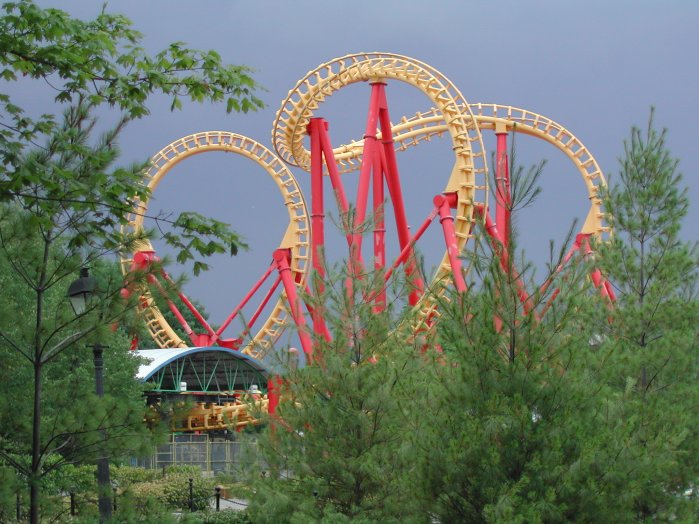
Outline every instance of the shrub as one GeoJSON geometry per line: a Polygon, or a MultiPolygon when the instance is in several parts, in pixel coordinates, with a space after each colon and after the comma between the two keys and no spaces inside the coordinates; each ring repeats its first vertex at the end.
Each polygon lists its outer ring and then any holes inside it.
{"type": "Polygon", "coordinates": [[[193,498],[195,510],[201,510],[209,507],[214,493],[214,480],[202,478],[200,470],[194,468],[194,473],[190,472],[186,473],[180,472],[172,473],[168,472],[165,478],[158,476],[151,481],[134,483],[128,487],[125,494],[133,499],[133,503],[139,507],[145,507],[151,500],[159,501],[171,509],[189,509],[189,479],[193,478],[193,498]]]}
{"type": "Polygon", "coordinates": [[[202,510],[209,507],[214,493],[215,482],[211,479],[206,479],[201,477],[201,473],[198,469],[196,475],[182,474],[184,473],[169,474],[161,481],[164,487],[163,492],[165,500],[169,507],[180,509],[186,509],[189,505],[189,479],[193,478],[193,501],[195,510],[202,510]]]}
{"type": "Polygon", "coordinates": [[[166,476],[179,474],[194,478],[202,476],[201,470],[198,466],[186,465],[174,464],[176,465],[171,465],[166,468],[166,476]]]}
{"type": "Polygon", "coordinates": [[[188,515],[180,522],[183,524],[252,524],[252,521],[249,515],[246,511],[241,511],[230,509],[229,509],[218,512],[208,511],[188,515]]]}
{"type": "Polygon", "coordinates": [[[142,467],[126,466],[120,466],[112,467],[111,472],[112,478],[120,488],[127,488],[133,484],[149,482],[153,482],[163,477],[160,470],[143,468],[142,467]]]}

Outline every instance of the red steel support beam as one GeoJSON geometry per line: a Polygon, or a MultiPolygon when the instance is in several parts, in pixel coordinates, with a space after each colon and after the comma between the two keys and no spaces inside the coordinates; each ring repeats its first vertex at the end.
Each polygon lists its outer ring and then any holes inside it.
{"type": "Polygon", "coordinates": [[[456,193],[452,193],[445,195],[438,195],[433,200],[434,206],[439,210],[440,222],[442,226],[445,243],[455,285],[456,288],[459,293],[465,293],[467,289],[463,275],[461,262],[459,258],[459,251],[454,224],[454,218],[451,213],[451,209],[457,205],[457,197],[456,193]]]}
{"type": "Polygon", "coordinates": [[[385,83],[377,81],[371,83],[371,94],[365,129],[362,159],[357,194],[355,214],[352,226],[352,243],[350,247],[350,259],[353,265],[359,261],[362,251],[362,233],[360,229],[366,217],[369,189],[377,142],[377,130],[381,96],[385,83]]]}
{"type": "Polygon", "coordinates": [[[507,248],[509,241],[511,226],[511,191],[509,173],[509,161],[507,153],[507,131],[505,126],[496,126],[497,147],[496,156],[496,224],[499,230],[502,244],[507,248]]]}
{"type": "MultiPolygon", "coordinates": [[[[313,278],[318,296],[322,296],[324,292],[325,265],[324,258],[325,237],[324,228],[324,199],[323,176],[323,150],[321,140],[327,129],[327,124],[322,118],[312,118],[307,130],[311,140],[311,254],[314,273],[313,278]]],[[[313,330],[317,334],[327,331],[323,315],[322,308],[317,308],[312,315],[313,330]]]]}
{"type": "MultiPolygon", "coordinates": [[[[385,84],[379,84],[376,92],[379,99],[379,119],[382,135],[382,148],[385,160],[386,180],[393,206],[399,244],[402,251],[410,242],[410,234],[397,164],[389,112],[385,89],[385,84]]],[[[413,288],[409,298],[409,303],[415,306],[424,292],[424,283],[418,272],[413,252],[411,247],[409,256],[407,260],[405,273],[413,288]]]]}
{"type": "Polygon", "coordinates": [[[147,281],[152,285],[156,286],[162,294],[166,301],[170,310],[175,316],[185,332],[193,341],[195,334],[179,310],[170,298],[168,298],[167,293],[161,284],[153,274],[149,274],[147,277],[147,281]]]}
{"type": "MultiPolygon", "coordinates": [[[[374,269],[377,273],[381,273],[385,268],[386,261],[385,242],[384,198],[384,182],[382,160],[382,155],[380,151],[376,151],[374,160],[373,181],[373,202],[374,224],[374,269]]],[[[385,309],[386,301],[386,294],[384,286],[376,296],[375,311],[380,313],[385,309]]]]}
{"type": "MultiPolygon", "coordinates": [[[[323,337],[328,343],[332,338],[325,322],[324,322],[319,326],[319,330],[314,329],[314,335],[323,337]]],[[[316,313],[316,309],[311,305],[309,301],[304,300],[305,305],[309,315],[313,318],[316,313]]],[[[312,296],[311,290],[309,288],[307,284],[305,287],[305,292],[307,296],[312,296]]]]}
{"type": "Polygon", "coordinates": [[[247,335],[250,331],[258,318],[262,312],[269,302],[274,293],[278,287],[281,281],[281,277],[277,276],[274,283],[267,292],[264,297],[262,301],[252,316],[246,326],[243,336],[247,335]]]}
{"type": "Polygon", "coordinates": [[[390,278],[394,270],[412,254],[412,249],[417,241],[420,239],[429,226],[439,213],[439,209],[434,208],[422,224],[414,236],[410,241],[403,249],[384,276],[384,281],[387,282],[390,278]]]}
{"type": "Polygon", "coordinates": [[[310,153],[311,157],[311,256],[314,269],[322,282],[325,275],[323,260],[324,236],[324,205],[323,182],[323,158],[321,144],[321,134],[328,126],[322,118],[312,118],[308,127],[311,143],[310,153]]]}
{"type": "Polygon", "coordinates": [[[290,250],[286,249],[278,249],[274,251],[273,257],[277,269],[282,280],[282,283],[286,292],[292,317],[298,329],[301,345],[309,363],[311,363],[313,358],[313,352],[312,341],[306,328],[306,322],[300,307],[300,301],[289,264],[290,256],[290,250]]]}
{"type": "Polygon", "coordinates": [[[328,133],[328,124],[322,119],[318,119],[324,122],[322,126],[318,125],[314,128],[314,132],[318,133],[320,140],[320,145],[331,182],[339,210],[346,215],[349,211],[349,205],[339,173],[334,155],[333,148],[328,133]]]}
{"type": "MultiPolygon", "coordinates": [[[[182,301],[202,327],[206,330],[206,335],[210,336],[214,336],[214,331],[206,320],[186,296],[180,290],[177,293],[181,301],[182,301]]],[[[161,274],[166,281],[171,285],[175,286],[174,282],[171,278],[168,273],[161,269],[161,274]]]]}
{"type": "Polygon", "coordinates": [[[231,322],[233,320],[259,289],[275,268],[275,264],[271,264],[263,275],[253,286],[236,308],[232,312],[211,338],[210,344],[213,345],[218,341],[221,335],[231,322]]]}
{"type": "Polygon", "coordinates": [[[517,294],[527,314],[531,311],[531,303],[527,292],[521,277],[514,272],[514,268],[511,262],[508,250],[502,243],[500,239],[501,234],[488,213],[482,205],[474,208],[475,213],[485,217],[486,232],[494,242],[494,247],[496,252],[499,256],[500,265],[502,269],[514,279],[517,294]]]}

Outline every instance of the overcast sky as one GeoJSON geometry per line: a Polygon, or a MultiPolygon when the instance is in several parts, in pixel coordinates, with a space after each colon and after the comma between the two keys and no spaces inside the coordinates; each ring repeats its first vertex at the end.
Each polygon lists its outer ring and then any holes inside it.
{"type": "MultiPolygon", "coordinates": [[[[268,106],[257,113],[227,115],[223,106],[187,105],[183,111],[171,114],[166,103],[154,102],[151,117],[130,126],[122,141],[125,162],[149,157],[174,140],[197,131],[224,130],[247,135],[272,148],[270,137],[274,116],[286,94],[307,71],[338,56],[361,51],[385,51],[414,57],[438,69],[456,85],[468,102],[492,102],[529,109],[561,123],[587,145],[606,175],[615,173],[631,125],[645,126],[651,105],[656,107],[656,126],[669,128],[668,146],[679,161],[693,204],[683,237],[696,240],[699,217],[699,167],[696,124],[699,120],[699,72],[695,55],[699,49],[699,1],[600,0],[581,2],[545,1],[347,1],[283,0],[225,1],[123,0],[110,2],[107,9],[127,15],[144,35],[147,48],[155,52],[176,39],[196,48],[215,48],[228,63],[249,65],[266,91],[258,93],[268,106]]],[[[240,299],[240,295],[258,276],[287,227],[279,194],[260,169],[221,155],[194,159],[171,173],[156,192],[158,210],[194,209],[231,223],[247,237],[252,251],[235,259],[217,259],[213,274],[192,281],[188,292],[205,304],[215,322],[220,322],[240,299]]],[[[517,151],[523,164],[548,160],[541,182],[544,193],[539,201],[524,213],[519,224],[523,247],[534,260],[545,259],[549,239],[561,243],[572,220],[584,218],[588,200],[578,173],[559,151],[530,139],[518,139],[517,151]]],[[[417,156],[401,169],[412,227],[416,227],[429,210],[431,198],[443,189],[452,160],[448,147],[417,156]]],[[[368,91],[360,88],[319,111],[330,123],[334,144],[361,135],[368,91]]],[[[431,107],[424,95],[389,85],[388,94],[393,119],[431,107]]],[[[97,13],[102,2],[42,1],[83,18],[97,13]]],[[[309,198],[308,174],[293,171],[309,198]]]]}

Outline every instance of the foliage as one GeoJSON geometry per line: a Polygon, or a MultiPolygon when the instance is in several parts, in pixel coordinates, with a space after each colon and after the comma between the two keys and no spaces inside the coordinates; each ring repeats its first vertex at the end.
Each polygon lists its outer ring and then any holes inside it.
{"type": "MultiPolygon", "coordinates": [[[[159,501],[155,499],[149,499],[143,503],[137,504],[127,495],[119,498],[119,508],[114,514],[110,523],[119,524],[132,524],[139,523],[150,524],[154,523],[163,524],[177,524],[181,522],[186,522],[186,519],[182,519],[175,515],[172,510],[168,508],[159,501]]],[[[98,516],[96,512],[96,508],[92,505],[83,505],[79,507],[79,514],[75,517],[71,517],[67,522],[79,524],[92,524],[98,521],[98,516]]]]}
{"type": "Polygon", "coordinates": [[[4,479],[0,484],[0,521],[5,522],[10,521],[15,516],[14,506],[17,494],[21,491],[21,481],[16,477],[14,469],[0,462],[0,479],[4,479]]]}
{"type": "MultiPolygon", "coordinates": [[[[183,97],[196,102],[226,101],[228,111],[257,109],[263,104],[253,94],[258,87],[245,67],[224,65],[215,51],[193,51],[178,42],[151,56],[140,45],[142,37],[126,18],[103,11],[92,21],[76,20],[58,9],[43,9],[28,0],[2,4],[0,20],[0,154],[3,166],[0,172],[0,273],[7,299],[3,301],[0,340],[3,359],[2,379],[3,425],[0,434],[0,458],[31,485],[31,522],[38,522],[41,486],[52,471],[78,461],[90,461],[106,451],[113,457],[136,452],[147,442],[134,372],[139,362],[123,351],[129,345],[122,332],[110,332],[109,327],[133,313],[134,301],[121,302],[122,278],[102,257],[131,251],[147,238],[145,234],[125,236],[120,229],[130,220],[134,206],[150,197],[142,177],[145,161],[118,167],[118,138],[129,121],[146,116],[151,95],[169,96],[173,109],[181,106],[183,97]],[[81,267],[89,267],[98,279],[98,296],[87,312],[75,319],[66,308],[65,291],[81,267]],[[39,83],[50,96],[54,112],[37,116],[19,106],[8,92],[39,83]],[[107,342],[107,394],[100,400],[91,393],[91,353],[85,344],[107,342]],[[97,114],[107,114],[114,124],[98,125],[97,114]],[[31,456],[29,465],[14,457],[31,456]]],[[[227,225],[187,212],[174,221],[179,234],[169,234],[166,239],[178,247],[178,257],[193,261],[196,271],[207,269],[201,257],[220,252],[234,252],[243,244],[227,225]]],[[[145,275],[137,271],[128,279],[134,286],[142,282],[145,275]]]]}
{"type": "MultiPolygon", "coordinates": [[[[128,18],[103,11],[94,20],[84,21],[75,19],[59,9],[42,9],[29,0],[3,3],[3,15],[0,19],[0,77],[5,82],[19,82],[29,79],[43,80],[53,90],[56,103],[75,103],[78,98],[88,98],[91,105],[103,104],[120,109],[128,118],[139,118],[148,114],[147,103],[152,94],[162,93],[171,97],[173,109],[181,107],[183,97],[198,102],[225,101],[227,111],[248,111],[262,107],[262,102],[252,94],[259,87],[251,77],[249,68],[224,64],[216,51],[199,51],[188,49],[183,42],[175,42],[154,55],[148,54],[141,46],[142,35],[133,29],[128,18]]],[[[0,135],[0,146],[5,164],[15,165],[25,144],[40,134],[51,133],[55,125],[53,117],[47,114],[33,120],[5,94],[1,96],[3,131],[0,135]]],[[[15,187],[23,187],[21,180],[15,187]]]]}
{"type": "Polygon", "coordinates": [[[154,469],[123,465],[111,467],[112,477],[116,485],[121,489],[125,489],[134,484],[151,482],[157,480],[162,477],[162,472],[158,470],[154,469]]]}
{"type": "MultiPolygon", "coordinates": [[[[140,46],[142,35],[130,27],[130,21],[122,16],[103,12],[93,21],[76,20],[58,9],[41,9],[29,0],[4,4],[0,21],[0,77],[5,84],[22,84],[38,80],[45,83],[57,106],[66,110],[33,118],[6,94],[0,94],[0,152],[5,166],[0,176],[0,200],[19,198],[30,204],[44,225],[50,224],[54,213],[44,211],[45,207],[60,207],[69,219],[71,243],[104,243],[112,247],[120,245],[118,233],[137,201],[147,200],[149,192],[142,182],[144,162],[111,171],[106,170],[119,153],[115,140],[128,122],[148,115],[147,103],[152,94],[171,96],[173,109],[180,107],[182,97],[198,102],[226,100],[228,112],[261,108],[263,103],[252,94],[257,87],[246,67],[225,65],[215,51],[192,51],[180,43],[174,43],[152,57],[140,46]],[[87,138],[94,137],[95,120],[87,117],[102,105],[113,108],[119,116],[117,125],[96,144],[87,144],[87,138]]],[[[187,211],[172,221],[178,232],[165,234],[165,239],[176,247],[178,260],[193,260],[196,273],[208,267],[202,258],[214,253],[234,252],[245,245],[224,224],[187,211]]]]}
{"type": "MultiPolygon", "coordinates": [[[[33,383],[34,367],[26,365],[29,358],[44,370],[41,386],[50,401],[43,404],[42,417],[48,431],[43,436],[46,453],[42,461],[45,474],[79,460],[93,460],[97,444],[102,450],[98,429],[107,429],[113,438],[109,448],[115,457],[125,453],[137,453],[150,438],[142,425],[143,409],[140,384],[134,379],[140,361],[127,351],[128,339],[121,330],[113,332],[104,326],[92,335],[107,346],[104,352],[106,366],[105,381],[108,394],[101,400],[94,396],[94,370],[92,350],[84,344],[58,346],[58,352],[33,353],[10,352],[3,348],[3,358],[7,365],[0,369],[0,418],[2,453],[30,456],[32,451],[21,443],[32,442],[33,420],[30,415],[18,417],[17,413],[32,414],[34,397],[26,388],[33,383]],[[62,459],[52,456],[53,449],[60,450],[62,459]]],[[[36,328],[26,319],[37,315],[37,305],[25,280],[17,279],[12,263],[17,260],[9,257],[0,259],[0,279],[7,294],[2,306],[3,317],[0,321],[0,333],[19,348],[30,348],[37,334],[36,328]]],[[[61,340],[61,334],[66,335],[65,326],[77,323],[66,307],[65,288],[53,286],[43,294],[43,311],[52,311],[53,315],[43,314],[39,341],[61,340]]],[[[113,307],[123,307],[115,301],[122,282],[116,264],[98,263],[92,268],[101,288],[112,297],[112,304],[101,311],[107,323],[113,307]]],[[[6,254],[22,253],[29,258],[37,257],[38,246],[33,237],[15,241],[4,236],[6,254]]],[[[12,220],[0,222],[0,230],[21,232],[16,219],[20,213],[16,212],[12,220]]],[[[18,461],[14,464],[24,477],[31,468],[31,461],[18,461]]],[[[46,269],[53,270],[55,266],[48,264],[46,269]]],[[[53,254],[61,255],[57,249],[53,254]]]]}
{"type": "MultiPolygon", "coordinates": [[[[507,248],[497,243],[476,242],[469,290],[441,302],[437,340],[427,336],[418,343],[396,326],[410,325],[409,312],[378,314],[362,299],[372,294],[370,277],[352,280],[352,289],[359,289],[351,300],[329,283],[326,297],[315,304],[331,327],[333,341],[315,340],[314,366],[288,370],[284,378],[285,397],[259,445],[270,472],[254,482],[249,513],[256,522],[394,522],[597,522],[694,521],[699,510],[695,457],[699,447],[695,408],[698,402],[696,348],[699,305],[696,292],[698,262],[696,246],[679,240],[679,228],[688,204],[676,166],[651,120],[646,135],[634,129],[622,163],[621,183],[600,192],[616,233],[607,243],[595,245],[595,259],[580,255],[559,270],[567,246],[552,254],[547,285],[525,297],[523,290],[535,289],[526,260],[515,265],[516,231],[507,248]],[[599,294],[588,275],[598,268],[613,284],[619,296],[614,304],[599,294]],[[428,349],[440,347],[444,352],[435,360],[428,349]]],[[[526,179],[518,201],[529,203],[535,180],[526,179]]],[[[344,286],[344,276],[335,285],[344,286]]]]}
{"type": "Polygon", "coordinates": [[[395,314],[389,309],[379,313],[366,299],[376,287],[372,275],[365,275],[363,279],[353,279],[353,296],[346,296],[343,278],[337,278],[314,307],[322,307],[332,335],[332,342],[318,336],[314,342],[314,365],[298,369],[289,369],[285,376],[286,400],[278,407],[278,418],[271,421],[273,429],[259,438],[259,451],[269,468],[254,481],[249,510],[254,522],[354,521],[411,522],[414,518],[413,498],[406,488],[413,460],[405,435],[417,421],[412,418],[411,401],[427,376],[423,371],[430,366],[431,357],[415,358],[417,342],[409,338],[410,329],[395,330],[395,314]]]}
{"type": "Polygon", "coordinates": [[[589,333],[575,322],[575,313],[586,291],[579,265],[559,274],[547,292],[533,294],[527,302],[518,294],[526,274],[504,271],[497,252],[488,258],[486,246],[478,246],[484,253],[475,252],[474,270],[479,278],[465,293],[442,305],[439,340],[445,353],[445,365],[436,368],[436,385],[419,401],[425,413],[423,424],[411,437],[419,465],[417,494],[422,497],[422,505],[438,522],[561,522],[578,519],[585,521],[607,502],[597,476],[605,477],[601,469],[611,454],[603,444],[606,436],[601,423],[604,401],[594,390],[594,373],[586,368],[586,352],[589,333]],[[556,288],[562,297],[540,314],[556,288]]]}
{"type": "Polygon", "coordinates": [[[581,261],[568,272],[560,272],[546,292],[534,294],[530,312],[520,298],[518,281],[496,261],[475,267],[482,275],[462,300],[453,300],[442,315],[440,338],[449,365],[437,368],[439,386],[425,405],[427,422],[414,435],[421,463],[420,480],[424,506],[436,521],[501,522],[622,522],[686,520],[696,514],[696,469],[690,458],[696,451],[696,423],[691,413],[697,401],[695,348],[698,304],[692,291],[698,262],[691,248],[674,238],[685,206],[676,176],[670,175],[675,165],[651,128],[647,141],[635,129],[622,166],[626,172],[621,183],[604,195],[606,207],[614,216],[615,235],[610,243],[596,246],[599,252],[591,266],[581,261]],[[622,291],[613,307],[580,279],[581,274],[597,267],[622,291]],[[561,292],[543,316],[538,312],[555,288],[561,292]],[[630,224],[645,225],[647,234],[630,231],[630,224]],[[645,236],[646,247],[632,245],[645,236]],[[657,234],[660,238],[654,248],[649,239],[657,234]],[[642,299],[638,290],[648,291],[642,299]]]}
{"type": "Polygon", "coordinates": [[[187,470],[168,472],[165,477],[161,477],[145,482],[137,482],[128,486],[124,495],[128,500],[130,504],[134,504],[139,507],[146,507],[150,500],[160,501],[172,510],[178,509],[183,510],[189,508],[189,479],[193,479],[193,493],[194,509],[199,511],[210,506],[214,493],[214,479],[202,478],[200,470],[195,468],[194,472],[187,470]]]}
{"type": "Polygon", "coordinates": [[[198,512],[187,516],[182,522],[194,524],[254,524],[247,512],[232,509],[228,509],[217,512],[213,511],[198,512]]]}
{"type": "Polygon", "coordinates": [[[619,297],[606,323],[593,311],[592,320],[600,326],[600,354],[604,361],[604,378],[615,393],[625,399],[625,436],[637,463],[653,465],[658,469],[637,471],[629,490],[633,497],[633,509],[638,520],[650,520],[669,511],[679,516],[695,510],[696,496],[694,492],[699,472],[692,458],[699,450],[699,427],[692,411],[699,401],[696,379],[698,372],[696,356],[699,320],[699,304],[696,287],[699,265],[699,254],[696,243],[680,241],[680,228],[689,203],[678,169],[678,161],[672,157],[665,143],[666,132],[654,128],[654,115],[652,110],[645,133],[634,126],[620,163],[620,172],[603,196],[615,234],[608,244],[599,246],[601,268],[609,277],[619,297]]]}

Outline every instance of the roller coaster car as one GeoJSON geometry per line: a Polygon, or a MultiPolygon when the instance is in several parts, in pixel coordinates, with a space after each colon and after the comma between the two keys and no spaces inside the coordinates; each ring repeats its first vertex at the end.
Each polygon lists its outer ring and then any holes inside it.
{"type": "Polygon", "coordinates": [[[262,419],[255,415],[267,413],[269,400],[265,396],[252,394],[241,397],[242,402],[227,402],[223,404],[209,403],[199,403],[188,412],[187,416],[175,422],[173,431],[206,431],[230,429],[240,430],[249,424],[258,425],[262,423],[262,419]]]}

